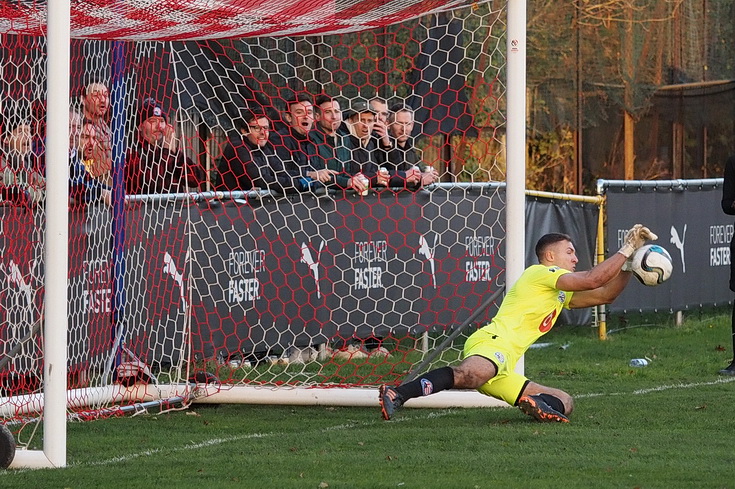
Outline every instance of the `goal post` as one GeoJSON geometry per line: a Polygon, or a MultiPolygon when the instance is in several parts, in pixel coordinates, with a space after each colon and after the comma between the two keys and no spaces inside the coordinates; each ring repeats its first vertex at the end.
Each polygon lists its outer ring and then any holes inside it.
{"type": "Polygon", "coordinates": [[[43,397],[45,401],[43,450],[16,450],[11,461],[11,467],[64,467],[66,463],[66,414],[67,324],[68,215],[66,209],[69,176],[67,155],[68,151],[68,128],[69,82],[68,71],[69,61],[70,5],[69,0],[48,0],[47,36],[49,48],[47,59],[49,73],[59,73],[60,77],[47,85],[47,130],[46,142],[49,153],[46,170],[47,180],[46,239],[44,297],[45,322],[44,335],[43,397]]]}
{"type": "MultiPolygon", "coordinates": [[[[45,177],[45,204],[9,201],[0,206],[0,241],[17,243],[0,257],[3,364],[0,362],[0,415],[19,443],[10,467],[62,467],[66,465],[66,421],[203,403],[377,406],[377,386],[400,382],[418,368],[433,368],[458,361],[465,337],[493,317],[503,292],[522,272],[525,256],[525,2],[441,2],[428,10],[426,3],[405,0],[371,12],[305,12],[290,0],[278,3],[290,17],[276,25],[264,14],[225,0],[221,12],[190,11],[187,25],[142,25],[134,5],[105,6],[49,0],[46,36],[29,9],[22,35],[4,33],[18,52],[0,62],[0,77],[17,110],[38,101],[43,109],[19,118],[37,131],[28,157],[45,177]],[[285,195],[271,188],[224,189],[224,175],[247,134],[263,130],[242,117],[246,109],[264,112],[276,137],[269,139],[282,163],[297,156],[278,153],[286,135],[305,127],[309,141],[323,116],[317,106],[299,127],[287,101],[298,94],[331,96],[341,104],[343,138],[355,138],[349,161],[358,160],[360,118],[349,120],[365,101],[379,103],[369,110],[374,122],[383,117],[391,147],[398,147],[401,106],[416,121],[409,140],[422,176],[436,169],[437,179],[412,188],[374,185],[366,194],[318,184],[285,195]],[[85,154],[84,135],[93,141],[83,163],[88,174],[83,195],[73,186],[75,154],[85,154]],[[102,168],[105,137],[109,142],[110,168],[102,168]],[[99,25],[76,26],[79,16],[99,20],[99,25]],[[34,438],[34,425],[43,422],[43,443],[34,438]],[[153,116],[163,128],[159,137],[147,122],[153,116]],[[261,15],[249,26],[229,20],[261,15]],[[106,97],[107,108],[95,114],[92,106],[106,97]]],[[[475,392],[451,391],[410,401],[408,407],[502,406],[501,402],[475,392]]],[[[26,181],[22,190],[29,195],[36,189],[26,181]]]]}

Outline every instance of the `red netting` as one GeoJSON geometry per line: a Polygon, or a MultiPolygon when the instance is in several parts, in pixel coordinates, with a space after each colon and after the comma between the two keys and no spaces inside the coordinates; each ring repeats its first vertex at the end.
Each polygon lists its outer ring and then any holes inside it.
{"type": "MultiPolygon", "coordinates": [[[[386,2],[375,0],[351,1],[317,0],[286,0],[274,2],[227,0],[135,0],[122,2],[114,0],[71,1],[71,37],[83,39],[173,40],[268,36],[296,36],[351,32],[391,25],[424,15],[475,3],[467,0],[403,0],[386,2]]],[[[0,32],[16,34],[35,34],[45,29],[46,13],[46,2],[34,0],[14,0],[0,4],[0,32]]]]}

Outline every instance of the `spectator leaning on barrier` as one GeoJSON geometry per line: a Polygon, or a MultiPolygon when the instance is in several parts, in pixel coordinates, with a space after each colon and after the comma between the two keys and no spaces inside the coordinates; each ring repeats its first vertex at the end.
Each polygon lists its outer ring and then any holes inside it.
{"type": "Polygon", "coordinates": [[[283,164],[269,139],[270,127],[270,121],[265,113],[258,111],[247,110],[242,113],[242,118],[234,122],[238,133],[230,138],[217,165],[220,178],[216,188],[222,191],[249,190],[254,189],[269,190],[284,193],[289,189],[294,189],[294,178],[285,171],[283,164]]]}
{"type": "Polygon", "coordinates": [[[334,178],[335,185],[342,189],[350,189],[361,192],[367,189],[361,178],[355,174],[360,171],[351,159],[350,138],[342,118],[340,103],[335,99],[327,95],[318,95],[315,101],[315,117],[316,123],[314,128],[310,133],[310,137],[316,146],[321,158],[326,162],[327,168],[338,172],[334,178]]]}
{"type": "Polygon", "coordinates": [[[140,106],[138,115],[139,127],[138,125],[139,139],[134,148],[130,151],[126,160],[126,191],[130,194],[175,193],[197,190],[206,178],[206,173],[200,165],[196,164],[179,149],[173,126],[168,123],[167,118],[159,103],[148,97],[140,106]]]}
{"type": "Polygon", "coordinates": [[[107,185],[112,185],[112,135],[111,128],[108,122],[110,104],[108,87],[99,81],[93,81],[86,86],[82,97],[83,119],[91,121],[94,126],[97,144],[94,151],[93,166],[87,169],[91,175],[107,185]]]}
{"type": "Polygon", "coordinates": [[[334,182],[334,175],[338,172],[326,168],[326,163],[320,156],[315,145],[309,137],[314,121],[314,108],[311,95],[304,93],[300,93],[287,99],[283,116],[287,126],[278,132],[271,134],[271,140],[283,162],[286,171],[294,177],[295,189],[299,191],[312,190],[334,182]]]}
{"type": "Polygon", "coordinates": [[[352,160],[357,166],[357,170],[368,179],[370,187],[388,186],[389,174],[378,171],[385,160],[385,152],[379,149],[378,140],[373,134],[373,129],[375,125],[376,113],[365,100],[358,99],[353,101],[347,113],[347,126],[350,132],[350,146],[352,154],[352,160]]]}
{"type": "MultiPolygon", "coordinates": [[[[735,215],[735,154],[726,160],[724,172],[723,193],[721,203],[722,210],[728,215],[735,215]]],[[[731,326],[732,336],[731,338],[733,350],[733,359],[729,366],[719,371],[721,375],[735,376],[735,301],[732,309],[731,326]]],[[[735,292],[735,235],[730,241],[730,272],[729,287],[731,291],[735,292]]]]}
{"type": "Polygon", "coordinates": [[[438,172],[423,163],[417,149],[414,147],[412,134],[415,125],[413,109],[404,105],[397,105],[392,107],[389,117],[389,133],[394,142],[393,147],[388,153],[388,159],[386,166],[392,174],[396,174],[403,179],[397,182],[395,177],[391,178],[390,186],[400,186],[407,185],[412,188],[424,185],[428,185],[438,181],[438,172]]]}
{"type": "Polygon", "coordinates": [[[70,205],[89,203],[101,198],[108,206],[111,202],[111,190],[108,186],[92,176],[87,169],[93,166],[94,152],[97,144],[95,126],[91,121],[82,119],[79,113],[70,109],[69,116],[69,193],[70,205]]]}

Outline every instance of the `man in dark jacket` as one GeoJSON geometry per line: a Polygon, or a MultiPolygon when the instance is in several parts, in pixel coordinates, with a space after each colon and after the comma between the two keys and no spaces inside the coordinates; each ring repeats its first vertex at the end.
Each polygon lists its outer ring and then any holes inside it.
{"type": "Polygon", "coordinates": [[[372,134],[376,119],[376,113],[365,100],[358,99],[353,102],[350,109],[347,113],[347,126],[350,132],[349,141],[351,151],[352,173],[355,174],[360,173],[366,177],[371,188],[388,186],[389,174],[379,171],[386,160],[386,152],[379,147],[377,138],[372,134]]]}
{"type": "Polygon", "coordinates": [[[159,103],[152,99],[146,99],[141,106],[139,114],[139,142],[129,153],[126,162],[126,193],[131,194],[176,193],[197,190],[206,179],[206,173],[200,165],[196,164],[179,149],[173,126],[169,125],[159,103]]]}
{"type": "Polygon", "coordinates": [[[392,148],[388,152],[386,166],[391,174],[390,187],[405,187],[415,189],[438,181],[439,174],[431,167],[423,163],[417,149],[413,145],[412,133],[414,128],[414,113],[410,107],[399,105],[393,107],[389,116],[388,125],[389,134],[393,140],[392,148]]]}
{"type": "Polygon", "coordinates": [[[316,146],[309,137],[314,121],[314,109],[310,94],[300,93],[288,99],[285,107],[284,116],[287,126],[281,130],[271,134],[270,139],[283,163],[285,170],[296,179],[296,190],[303,191],[314,190],[333,183],[337,171],[328,169],[325,162],[320,156],[316,146]]]}
{"type": "Polygon", "coordinates": [[[353,164],[349,136],[343,122],[341,109],[339,101],[327,95],[318,95],[315,101],[315,128],[309,133],[310,138],[315,145],[320,156],[326,163],[327,168],[338,172],[334,177],[335,187],[342,189],[350,189],[359,193],[368,190],[361,178],[355,176],[360,170],[353,164]]]}
{"type": "Polygon", "coordinates": [[[267,189],[281,193],[295,192],[298,184],[297,179],[286,171],[283,163],[269,139],[270,129],[270,121],[265,113],[245,110],[242,118],[234,123],[238,133],[231,138],[224,150],[222,156],[218,162],[219,180],[216,185],[216,190],[227,191],[262,189],[267,189]]]}

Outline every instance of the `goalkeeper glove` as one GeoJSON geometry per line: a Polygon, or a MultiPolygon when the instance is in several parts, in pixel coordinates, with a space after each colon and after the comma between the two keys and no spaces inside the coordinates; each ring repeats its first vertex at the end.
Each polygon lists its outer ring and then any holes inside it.
{"type": "Polygon", "coordinates": [[[622,254],[627,258],[630,258],[633,253],[639,248],[644,245],[647,240],[654,240],[658,237],[646,227],[640,224],[636,224],[627,232],[624,240],[624,244],[618,252],[622,254]]]}

